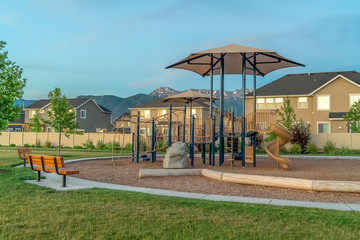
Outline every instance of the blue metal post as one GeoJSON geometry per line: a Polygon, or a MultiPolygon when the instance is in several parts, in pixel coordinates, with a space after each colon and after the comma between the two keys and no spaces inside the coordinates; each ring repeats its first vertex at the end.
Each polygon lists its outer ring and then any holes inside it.
{"type": "Polygon", "coordinates": [[[168,137],[168,146],[171,147],[171,139],[172,141],[171,135],[172,131],[171,133],[172,125],[172,104],[170,104],[169,107],[169,122],[168,137]]]}
{"type": "Polygon", "coordinates": [[[213,116],[213,135],[212,150],[212,166],[216,165],[215,164],[215,145],[216,139],[215,135],[216,131],[215,132],[216,124],[216,118],[217,117],[213,116]]]}
{"type": "Polygon", "coordinates": [[[245,126],[246,121],[245,114],[246,113],[245,108],[245,97],[246,79],[246,54],[243,54],[242,65],[242,124],[241,143],[241,153],[242,163],[242,167],[245,167],[245,126]]]}
{"type": "Polygon", "coordinates": [[[206,157],[205,152],[206,148],[205,145],[206,147],[205,142],[205,137],[206,123],[204,122],[203,126],[203,130],[202,134],[203,140],[201,146],[201,150],[202,154],[203,164],[205,164],[205,159],[206,157]]]}
{"type": "Polygon", "coordinates": [[[152,124],[152,149],[151,147],[152,151],[152,162],[155,162],[156,160],[156,154],[155,149],[156,145],[155,147],[156,141],[156,132],[155,121],[153,117],[152,124]]]}
{"type": "Polygon", "coordinates": [[[137,122],[137,132],[136,136],[137,134],[136,139],[136,162],[139,163],[139,153],[140,143],[139,145],[140,139],[139,141],[140,135],[140,111],[138,111],[137,122]]]}
{"type": "Polygon", "coordinates": [[[183,142],[185,143],[186,128],[186,104],[184,107],[184,112],[183,127],[183,142]]]}
{"type": "Polygon", "coordinates": [[[135,138],[135,134],[133,131],[132,136],[132,162],[134,162],[135,156],[134,148],[135,138]]]}
{"type": "Polygon", "coordinates": [[[177,140],[179,143],[180,139],[180,124],[178,124],[177,133],[177,140]]]}
{"type": "MultiPolygon", "coordinates": [[[[253,91],[254,97],[254,119],[254,130],[256,130],[256,54],[254,54],[254,64],[253,62],[254,68],[253,77],[254,93],[253,91]]],[[[257,135],[253,136],[253,167],[256,167],[256,136],[257,135]]]]}
{"type": "Polygon", "coordinates": [[[223,131],[224,123],[223,125],[224,111],[224,58],[224,54],[221,54],[220,75],[220,116],[219,135],[219,166],[221,166],[224,160],[224,146],[223,131]]]}
{"type": "Polygon", "coordinates": [[[211,62],[210,79],[210,119],[212,118],[213,112],[213,54],[211,54],[211,62]]]}
{"type": "Polygon", "coordinates": [[[190,151],[191,163],[191,167],[194,167],[194,132],[195,134],[194,128],[194,124],[195,116],[192,116],[191,132],[191,138],[190,151]]]}

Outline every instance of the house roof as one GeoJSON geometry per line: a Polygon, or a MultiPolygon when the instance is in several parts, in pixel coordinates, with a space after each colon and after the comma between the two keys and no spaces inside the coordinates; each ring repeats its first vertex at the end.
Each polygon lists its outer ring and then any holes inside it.
{"type": "MultiPolygon", "coordinates": [[[[77,98],[73,99],[67,99],[68,102],[70,106],[74,107],[76,109],[80,107],[86,103],[87,102],[91,100],[104,112],[111,112],[110,110],[96,103],[93,99],[87,98],[77,98]]],[[[45,107],[50,104],[50,100],[48,99],[41,99],[43,100],[38,100],[38,101],[32,104],[25,108],[23,109],[40,109],[45,107]]]]}
{"type": "MultiPolygon", "coordinates": [[[[264,86],[257,89],[256,92],[257,96],[275,96],[282,95],[280,96],[291,95],[308,95],[321,88],[335,78],[340,75],[346,78],[356,84],[360,86],[360,73],[355,71],[346,71],[344,72],[335,72],[313,73],[293,74],[289,74],[282,77],[264,86]]],[[[249,96],[253,96],[253,92],[246,95],[249,96]]]]}
{"type": "MultiPolygon", "coordinates": [[[[170,103],[168,102],[163,102],[164,98],[160,98],[162,99],[159,99],[135,106],[128,109],[150,108],[168,108],[170,103]]],[[[201,107],[205,108],[209,108],[209,104],[201,102],[193,102],[192,106],[194,107],[192,108],[197,108],[201,107]]],[[[172,102],[172,107],[184,107],[185,104],[183,103],[176,102],[172,102]]]]}

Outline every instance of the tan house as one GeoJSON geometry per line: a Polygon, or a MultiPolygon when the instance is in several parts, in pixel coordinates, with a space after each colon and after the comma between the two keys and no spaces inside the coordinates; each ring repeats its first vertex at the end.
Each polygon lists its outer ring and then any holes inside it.
{"type": "MultiPolygon", "coordinates": [[[[289,74],[256,90],[257,95],[256,100],[257,112],[270,112],[279,108],[288,96],[297,118],[310,123],[312,133],[345,133],[350,131],[347,125],[347,121],[343,120],[343,115],[347,112],[352,104],[360,99],[360,73],[353,71],[345,72],[310,73],[298,74],[289,74]]],[[[254,102],[253,93],[249,93],[246,98],[246,110],[247,114],[253,112],[253,106],[254,102]]]]}
{"type": "MultiPolygon", "coordinates": [[[[72,106],[76,116],[76,120],[79,124],[79,128],[78,131],[89,132],[107,132],[111,131],[114,127],[111,122],[111,111],[100,105],[96,103],[93,99],[87,98],[77,98],[75,99],[67,99],[70,106],[72,106]]],[[[25,112],[25,124],[29,124],[29,119],[33,117],[36,114],[40,114],[41,118],[48,119],[47,111],[51,111],[51,104],[49,99],[43,99],[45,100],[40,100],[23,109],[25,112]]],[[[46,132],[52,132],[54,131],[51,126],[45,125],[44,130],[46,132]]]]}

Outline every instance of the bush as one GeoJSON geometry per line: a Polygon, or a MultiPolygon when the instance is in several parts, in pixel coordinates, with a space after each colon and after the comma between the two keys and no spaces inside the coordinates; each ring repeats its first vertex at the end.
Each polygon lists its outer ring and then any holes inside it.
{"type": "Polygon", "coordinates": [[[51,148],[52,146],[52,145],[50,141],[46,141],[44,145],[45,148],[51,148]]]}
{"type": "Polygon", "coordinates": [[[276,140],[277,136],[275,133],[269,132],[271,133],[267,133],[265,140],[265,142],[270,142],[276,140]]]}
{"type": "Polygon", "coordinates": [[[324,147],[324,153],[327,154],[331,154],[331,155],[335,154],[336,146],[335,148],[335,143],[334,143],[331,141],[327,141],[326,145],[324,147]]]}
{"type": "Polygon", "coordinates": [[[284,154],[288,153],[290,152],[286,149],[288,148],[282,147],[279,149],[279,153],[280,152],[284,154]]]}
{"type": "Polygon", "coordinates": [[[127,152],[131,152],[132,150],[132,144],[131,143],[127,143],[123,149],[123,151],[127,152]]]}
{"type": "Polygon", "coordinates": [[[29,148],[31,146],[28,144],[24,144],[24,147],[29,148]]]}
{"type": "Polygon", "coordinates": [[[341,150],[341,154],[344,155],[350,155],[352,151],[348,148],[342,147],[341,150]]]}
{"type": "Polygon", "coordinates": [[[294,154],[301,154],[302,152],[301,146],[297,144],[293,144],[291,148],[291,153],[294,154]]]}
{"type": "Polygon", "coordinates": [[[106,144],[101,140],[97,142],[96,148],[97,148],[101,150],[102,150],[106,149],[107,145],[108,144],[106,144]]]}
{"type": "Polygon", "coordinates": [[[72,148],[75,149],[83,149],[83,147],[81,146],[76,145],[72,148]]]}
{"type": "Polygon", "coordinates": [[[84,148],[89,149],[94,149],[95,147],[93,141],[89,140],[86,140],[84,144],[83,145],[84,148]]]}
{"type": "Polygon", "coordinates": [[[256,148],[260,150],[263,149],[264,137],[262,133],[259,133],[255,135],[256,148]]]}
{"type": "Polygon", "coordinates": [[[114,142],[110,142],[111,148],[111,150],[113,145],[114,149],[115,150],[120,150],[120,143],[115,141],[114,142]]]}
{"type": "Polygon", "coordinates": [[[39,148],[42,147],[41,142],[40,140],[36,140],[35,145],[35,147],[39,148]]]}
{"type": "Polygon", "coordinates": [[[319,151],[318,150],[317,146],[313,143],[309,143],[306,147],[306,152],[310,154],[315,154],[319,151]]]}
{"type": "Polygon", "coordinates": [[[9,147],[16,147],[16,144],[10,144],[9,147]]]}
{"type": "Polygon", "coordinates": [[[301,120],[300,121],[295,123],[293,129],[291,130],[292,138],[290,141],[292,144],[296,144],[300,146],[302,155],[304,152],[305,154],[306,148],[310,140],[310,133],[311,135],[310,128],[310,124],[306,123],[301,120]]]}

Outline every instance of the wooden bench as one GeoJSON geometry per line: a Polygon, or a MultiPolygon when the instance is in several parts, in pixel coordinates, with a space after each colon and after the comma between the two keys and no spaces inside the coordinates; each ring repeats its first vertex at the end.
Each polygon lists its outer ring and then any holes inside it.
{"type": "Polygon", "coordinates": [[[26,154],[31,154],[31,149],[29,148],[18,148],[17,152],[18,151],[19,158],[24,161],[24,167],[26,167],[26,163],[27,159],[26,154]]]}
{"type": "Polygon", "coordinates": [[[32,170],[37,171],[37,181],[40,182],[41,175],[41,171],[43,171],[47,173],[51,172],[52,173],[56,173],[63,176],[62,181],[62,187],[66,187],[66,176],[69,175],[79,174],[79,171],[64,169],[65,165],[64,162],[63,157],[46,156],[38,155],[26,154],[26,157],[32,169],[32,170]]]}

